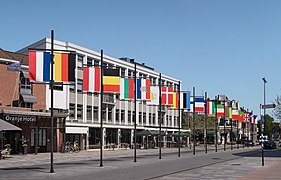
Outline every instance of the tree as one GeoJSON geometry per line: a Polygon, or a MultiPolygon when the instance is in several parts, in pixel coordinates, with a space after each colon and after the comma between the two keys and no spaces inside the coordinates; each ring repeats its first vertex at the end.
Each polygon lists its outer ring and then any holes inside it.
{"type": "MultiPolygon", "coordinates": [[[[264,133],[262,134],[266,135],[270,138],[271,138],[273,134],[276,137],[280,136],[280,130],[279,123],[274,122],[273,116],[272,118],[270,115],[266,114],[265,116],[264,129],[264,133]]],[[[258,125],[259,129],[261,129],[261,123],[259,120],[258,125]]]]}
{"type": "Polygon", "coordinates": [[[278,94],[275,100],[275,104],[276,106],[273,111],[274,116],[278,119],[281,119],[281,96],[279,95],[278,94]]]}

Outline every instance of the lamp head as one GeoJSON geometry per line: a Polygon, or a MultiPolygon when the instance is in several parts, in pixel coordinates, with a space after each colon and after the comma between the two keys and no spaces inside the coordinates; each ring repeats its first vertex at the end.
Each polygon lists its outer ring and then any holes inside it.
{"type": "Polygon", "coordinates": [[[267,83],[267,80],[264,78],[266,77],[262,78],[263,82],[266,83],[267,83]]]}

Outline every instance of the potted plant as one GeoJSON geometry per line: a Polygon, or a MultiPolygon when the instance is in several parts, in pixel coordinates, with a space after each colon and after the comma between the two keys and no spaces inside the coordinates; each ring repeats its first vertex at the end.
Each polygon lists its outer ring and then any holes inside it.
{"type": "Polygon", "coordinates": [[[10,147],[10,144],[5,144],[4,147],[6,149],[10,149],[11,145],[10,147]]]}
{"type": "Polygon", "coordinates": [[[24,144],[26,143],[22,144],[23,150],[23,155],[27,155],[28,153],[28,144],[24,144]]]}

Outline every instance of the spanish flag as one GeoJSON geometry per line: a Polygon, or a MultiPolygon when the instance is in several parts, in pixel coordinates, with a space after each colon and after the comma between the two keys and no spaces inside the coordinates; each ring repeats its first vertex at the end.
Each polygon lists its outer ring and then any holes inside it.
{"type": "Polygon", "coordinates": [[[104,69],[103,78],[103,91],[105,92],[116,93],[120,93],[120,70],[118,69],[104,69]]]}

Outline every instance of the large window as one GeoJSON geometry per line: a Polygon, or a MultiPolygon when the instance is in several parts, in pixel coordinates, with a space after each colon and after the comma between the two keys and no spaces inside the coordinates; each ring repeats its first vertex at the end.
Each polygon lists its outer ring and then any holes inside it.
{"type": "Polygon", "coordinates": [[[140,125],[143,124],[142,121],[142,112],[139,112],[139,123],[140,125]]]}
{"type": "Polygon", "coordinates": [[[125,121],[125,110],[121,110],[121,122],[124,123],[125,121]]]}
{"type": "Polygon", "coordinates": [[[152,117],[152,124],[155,125],[156,121],[155,123],[156,119],[156,114],[153,114],[152,117]]]}
{"type": "MultiPolygon", "coordinates": [[[[47,144],[47,129],[43,128],[39,128],[38,131],[38,146],[46,146],[47,144]]],[[[35,146],[35,142],[36,138],[35,137],[36,133],[35,132],[35,128],[32,128],[31,131],[31,146],[35,146]]]]}
{"type": "Polygon", "coordinates": [[[70,110],[69,114],[70,112],[69,117],[70,119],[74,119],[75,117],[75,104],[69,104],[69,112],[70,110]]]}
{"type": "Polygon", "coordinates": [[[108,110],[108,121],[112,123],[112,109],[110,107],[108,110]]]}
{"type": "Polygon", "coordinates": [[[83,64],[83,58],[85,58],[81,55],[78,55],[78,59],[77,64],[78,69],[82,70],[83,64]]]}
{"type": "Polygon", "coordinates": [[[83,117],[83,106],[81,105],[77,105],[77,117],[78,119],[82,119],[83,117]]]}
{"type": "Polygon", "coordinates": [[[116,117],[115,118],[117,123],[119,120],[119,111],[121,110],[117,109],[116,110],[116,117]]]}
{"type": "Polygon", "coordinates": [[[83,84],[83,80],[79,79],[78,78],[77,85],[77,90],[78,92],[82,92],[83,84]]]}
{"type": "Polygon", "coordinates": [[[149,124],[153,123],[152,122],[152,113],[149,113],[149,124]]]}
{"type": "Polygon", "coordinates": [[[87,66],[92,66],[93,62],[93,58],[87,57],[87,66]]]}
{"type": "Polygon", "coordinates": [[[92,106],[87,106],[87,118],[88,120],[92,119],[92,106]]]}
{"type": "Polygon", "coordinates": [[[96,106],[94,106],[94,121],[98,121],[98,107],[96,106]]]}
{"type": "Polygon", "coordinates": [[[131,111],[128,111],[128,123],[130,126],[131,122],[131,111]]]}
{"type": "Polygon", "coordinates": [[[95,67],[99,67],[99,60],[94,59],[96,60],[94,60],[94,65],[95,67]]]}

